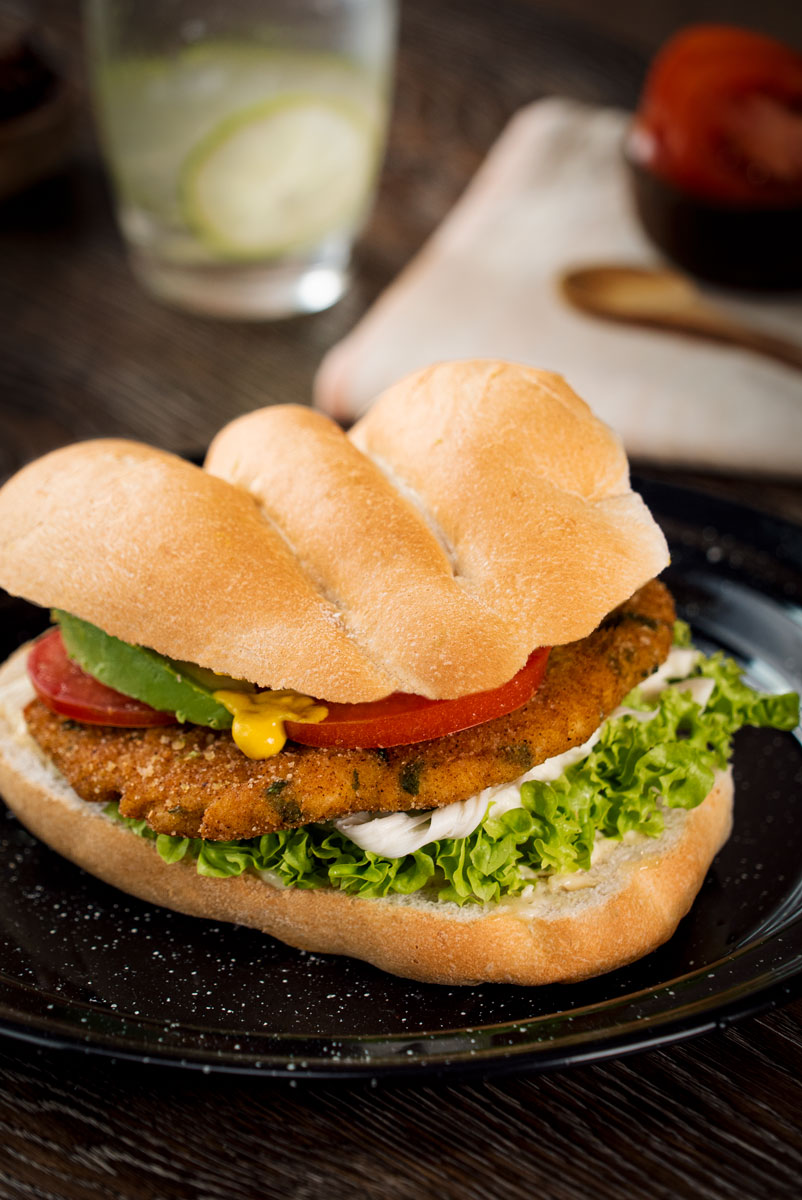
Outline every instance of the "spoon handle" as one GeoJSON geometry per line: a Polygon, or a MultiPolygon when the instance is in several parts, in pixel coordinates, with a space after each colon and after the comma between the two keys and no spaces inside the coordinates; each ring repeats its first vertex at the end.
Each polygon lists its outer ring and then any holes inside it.
{"type": "Polygon", "coordinates": [[[617,317],[621,320],[684,333],[735,346],[757,353],[802,371],[802,345],[725,318],[707,305],[688,307],[687,313],[675,312],[659,314],[632,314],[628,317],[617,317]]]}
{"type": "Polygon", "coordinates": [[[740,347],[767,357],[798,370],[802,370],[802,344],[764,332],[732,318],[712,305],[699,293],[691,282],[674,271],[618,265],[598,265],[568,270],[558,277],[558,285],[565,300],[580,311],[607,320],[682,333],[740,347]]]}
{"type": "Polygon", "coordinates": [[[731,343],[773,359],[791,367],[802,370],[802,347],[786,339],[738,324],[728,324],[722,326],[722,331],[731,343]]]}

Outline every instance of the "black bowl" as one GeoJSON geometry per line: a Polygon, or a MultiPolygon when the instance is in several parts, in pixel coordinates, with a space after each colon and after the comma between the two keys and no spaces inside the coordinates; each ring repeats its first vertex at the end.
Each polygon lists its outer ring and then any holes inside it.
{"type": "Polygon", "coordinates": [[[738,288],[758,290],[788,290],[802,287],[802,206],[778,208],[742,208],[713,203],[684,192],[627,156],[627,162],[635,210],[645,231],[654,243],[670,260],[690,274],[710,282],[738,288]]]}

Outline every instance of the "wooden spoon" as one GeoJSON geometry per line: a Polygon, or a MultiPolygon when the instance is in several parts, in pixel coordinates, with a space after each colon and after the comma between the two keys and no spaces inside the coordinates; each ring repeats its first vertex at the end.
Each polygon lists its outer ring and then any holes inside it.
{"type": "Polygon", "coordinates": [[[802,370],[802,345],[759,331],[731,318],[708,303],[690,281],[671,270],[609,265],[599,265],[565,272],[559,280],[563,295],[576,308],[602,318],[680,332],[738,346],[774,359],[802,370]]]}

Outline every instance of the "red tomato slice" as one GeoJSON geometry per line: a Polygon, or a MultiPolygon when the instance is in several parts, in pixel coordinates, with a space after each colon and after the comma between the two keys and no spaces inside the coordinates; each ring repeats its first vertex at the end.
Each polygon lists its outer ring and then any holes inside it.
{"type": "Polygon", "coordinates": [[[653,62],[640,104],[631,145],[634,156],[641,164],[687,192],[716,202],[745,207],[784,207],[802,203],[802,55],[771,37],[727,26],[697,26],[684,31],[669,41],[653,62]]]}
{"type": "Polygon", "coordinates": [[[346,748],[383,748],[430,740],[481,724],[514,711],[530,700],[543,680],[550,648],[544,647],[534,651],[523,668],[507,683],[496,689],[451,700],[432,700],[412,694],[396,693],[375,702],[348,704],[326,703],[329,715],[319,724],[284,723],[288,738],[301,744],[313,746],[338,746],[346,748]]]}
{"type": "MultiPolygon", "coordinates": [[[[305,745],[371,748],[404,745],[436,738],[486,722],[515,710],[531,699],[544,677],[549,653],[548,647],[535,650],[521,671],[500,688],[452,700],[432,700],[414,695],[397,693],[378,701],[358,704],[327,704],[328,716],[321,724],[285,723],[288,738],[305,745]]],[[[28,657],[28,672],[38,696],[53,711],[86,724],[139,727],[175,724],[174,716],[156,710],[99,682],[68,658],[59,629],[53,629],[35,643],[28,657]]]]}
{"type": "Polygon", "coordinates": [[[176,724],[173,714],[158,711],[148,705],[120,693],[96,680],[67,656],[60,630],[54,628],[36,642],[29,653],[27,664],[28,673],[37,695],[52,711],[84,723],[133,727],[141,727],[176,724]]]}

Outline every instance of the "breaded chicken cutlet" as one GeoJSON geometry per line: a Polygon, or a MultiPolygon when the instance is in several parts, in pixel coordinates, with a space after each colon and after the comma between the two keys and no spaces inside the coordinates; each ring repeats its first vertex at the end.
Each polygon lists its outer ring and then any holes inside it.
{"type": "Polygon", "coordinates": [[[158,833],[218,840],[237,840],[362,811],[392,812],[441,807],[476,794],[485,787],[510,782],[535,765],[585,741],[628,692],[658,667],[670,650],[675,611],[665,585],[655,580],[645,585],[605,619],[594,633],[580,641],[552,649],[544,682],[529,702],[513,713],[466,730],[426,742],[384,750],[319,748],[289,743],[278,756],[260,761],[245,758],[228,734],[194,726],[126,730],[77,724],[53,713],[38,700],[28,704],[24,714],[32,736],[83,799],[103,804],[119,800],[121,815],[144,820],[158,833]]]}

